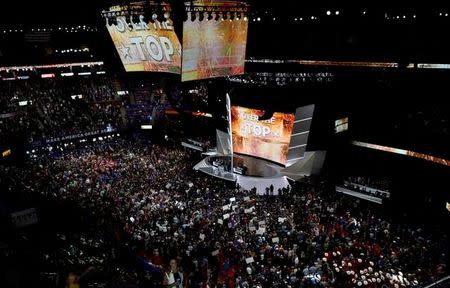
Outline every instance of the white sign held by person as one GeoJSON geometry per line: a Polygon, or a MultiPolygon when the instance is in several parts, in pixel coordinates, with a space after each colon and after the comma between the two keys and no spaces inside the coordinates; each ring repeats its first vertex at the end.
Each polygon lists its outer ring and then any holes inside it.
{"type": "Polygon", "coordinates": [[[287,220],[287,218],[279,217],[278,218],[278,222],[281,223],[282,223],[287,220]]]}
{"type": "Polygon", "coordinates": [[[260,228],[256,231],[256,235],[262,235],[266,232],[266,228],[260,228]]]}
{"type": "Polygon", "coordinates": [[[249,258],[245,258],[245,260],[246,264],[249,264],[254,262],[254,258],[252,257],[247,257],[249,258]]]}

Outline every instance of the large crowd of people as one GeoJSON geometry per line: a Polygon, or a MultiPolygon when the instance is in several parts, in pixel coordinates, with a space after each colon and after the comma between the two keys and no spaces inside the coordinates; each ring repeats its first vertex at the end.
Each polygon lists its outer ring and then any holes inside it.
{"type": "Polygon", "coordinates": [[[157,80],[137,77],[121,79],[111,75],[95,75],[97,76],[81,77],[34,78],[27,80],[0,81],[0,145],[10,146],[14,139],[27,142],[27,146],[37,147],[46,143],[52,143],[68,137],[81,138],[84,134],[116,131],[127,128],[140,128],[143,124],[147,125],[156,123],[165,118],[167,109],[172,107],[177,111],[203,111],[207,102],[207,89],[205,85],[191,85],[188,93],[182,94],[179,85],[167,85],[166,89],[161,88],[165,85],[157,80]]]}
{"type": "Polygon", "coordinates": [[[356,184],[383,191],[388,192],[391,190],[391,180],[386,177],[376,177],[370,176],[372,177],[362,176],[350,176],[352,177],[348,177],[344,180],[351,183],[356,184]]]}
{"type": "Polygon", "coordinates": [[[40,79],[25,81],[21,80],[0,82],[0,135],[2,139],[8,138],[12,135],[22,135],[30,143],[47,139],[96,130],[106,129],[108,126],[116,128],[121,127],[123,120],[121,113],[122,104],[116,93],[116,84],[112,78],[99,76],[94,78],[60,78],[40,79]]]}
{"type": "MultiPolygon", "coordinates": [[[[85,268],[103,266],[116,256],[117,247],[126,247],[141,262],[141,268],[149,273],[152,284],[170,287],[418,287],[437,280],[448,273],[447,259],[448,243],[445,235],[435,235],[423,228],[392,223],[369,206],[363,208],[354,201],[327,190],[329,186],[325,179],[306,178],[285,189],[277,196],[263,196],[193,170],[194,152],[177,147],[151,144],[138,140],[116,139],[72,150],[50,152],[32,158],[26,167],[1,167],[1,186],[13,191],[33,195],[52,201],[69,202],[89,212],[96,225],[109,232],[92,234],[90,239],[78,240],[77,245],[101,242],[102,249],[86,249],[97,254],[79,264],[85,268]]],[[[142,287],[145,279],[128,270],[124,277],[142,287]]],[[[77,248],[70,244],[66,250],[72,253],[72,263],[77,248]]],[[[77,282],[81,275],[71,274],[67,281],[77,282]]],[[[42,261],[50,261],[50,255],[42,261]]]]}
{"type": "Polygon", "coordinates": [[[351,177],[347,177],[343,179],[343,186],[353,191],[354,191],[379,198],[390,198],[391,182],[387,179],[383,178],[379,178],[360,176],[353,176],[351,177]]]}

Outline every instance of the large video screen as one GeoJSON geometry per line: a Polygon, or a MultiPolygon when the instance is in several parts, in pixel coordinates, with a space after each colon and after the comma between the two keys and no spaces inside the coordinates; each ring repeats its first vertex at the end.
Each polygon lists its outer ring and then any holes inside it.
{"type": "Polygon", "coordinates": [[[265,115],[264,111],[236,106],[231,106],[231,112],[232,122],[233,148],[234,152],[263,158],[282,164],[286,164],[291,134],[295,118],[294,114],[275,112],[270,119],[259,121],[259,117],[265,115]]]}
{"type": "Polygon", "coordinates": [[[188,19],[184,22],[183,29],[183,47],[182,70],[182,81],[186,81],[233,75],[244,74],[244,69],[247,37],[248,25],[247,18],[241,19],[239,16],[233,19],[224,19],[220,17],[217,19],[204,19],[200,21],[197,16],[194,21],[188,19]]]}
{"type": "Polygon", "coordinates": [[[181,45],[174,31],[170,18],[163,22],[144,22],[143,17],[139,17],[139,22],[134,23],[124,16],[120,16],[116,18],[118,24],[107,25],[107,28],[116,48],[122,62],[127,72],[134,71],[149,71],[154,72],[181,73],[181,45]]]}

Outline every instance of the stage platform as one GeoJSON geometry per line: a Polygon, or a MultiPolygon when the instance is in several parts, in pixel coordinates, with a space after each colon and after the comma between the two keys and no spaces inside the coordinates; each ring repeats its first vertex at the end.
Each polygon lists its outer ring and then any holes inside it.
{"type": "Polygon", "coordinates": [[[289,183],[286,176],[282,175],[281,170],[285,167],[259,158],[243,155],[235,155],[233,157],[234,168],[242,168],[242,173],[231,172],[227,172],[224,166],[228,159],[226,156],[216,155],[210,155],[194,166],[194,170],[200,171],[207,174],[224,180],[237,182],[243,189],[249,190],[253,188],[257,188],[257,194],[261,195],[266,194],[266,187],[274,186],[273,195],[278,195],[278,189],[287,187],[289,183]]]}

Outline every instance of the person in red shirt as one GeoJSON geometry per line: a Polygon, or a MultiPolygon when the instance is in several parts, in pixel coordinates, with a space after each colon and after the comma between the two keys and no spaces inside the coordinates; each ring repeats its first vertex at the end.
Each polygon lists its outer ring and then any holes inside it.
{"type": "Polygon", "coordinates": [[[154,249],[153,253],[150,257],[150,262],[156,266],[162,266],[164,262],[162,257],[160,256],[159,251],[158,249],[154,249]]]}

